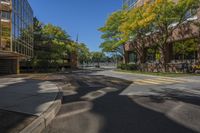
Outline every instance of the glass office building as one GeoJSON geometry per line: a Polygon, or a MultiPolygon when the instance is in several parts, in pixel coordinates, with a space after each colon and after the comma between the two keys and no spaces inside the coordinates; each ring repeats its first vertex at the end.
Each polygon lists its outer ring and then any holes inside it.
{"type": "Polygon", "coordinates": [[[33,54],[33,12],[27,0],[0,0],[1,2],[1,20],[0,29],[1,33],[0,50],[8,52],[12,52],[19,55],[20,56],[32,56],[33,54]]]}
{"type": "Polygon", "coordinates": [[[27,0],[0,0],[0,68],[3,61],[10,60],[25,58],[32,57],[33,55],[33,12],[27,0]]]}
{"type": "Polygon", "coordinates": [[[33,12],[27,0],[12,0],[12,51],[13,51],[22,55],[31,56],[33,55],[33,12]]]}

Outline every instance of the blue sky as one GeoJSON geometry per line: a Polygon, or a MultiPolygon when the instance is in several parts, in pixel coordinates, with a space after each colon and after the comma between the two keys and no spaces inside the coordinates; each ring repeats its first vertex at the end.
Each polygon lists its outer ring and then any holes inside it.
{"type": "Polygon", "coordinates": [[[79,34],[79,41],[84,43],[93,51],[98,51],[99,49],[99,45],[100,45],[102,41],[100,37],[101,33],[96,30],[100,27],[103,26],[108,16],[114,11],[119,10],[122,6],[122,0],[29,0],[30,3],[34,11],[34,15],[41,21],[46,24],[47,23],[51,23],[55,25],[59,26],[66,30],[70,35],[73,40],[77,40],[76,39],[77,34],[79,34]]]}

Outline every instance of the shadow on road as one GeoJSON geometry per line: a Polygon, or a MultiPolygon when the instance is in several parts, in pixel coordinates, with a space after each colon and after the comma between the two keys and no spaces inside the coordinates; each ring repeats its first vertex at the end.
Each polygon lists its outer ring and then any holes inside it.
{"type": "Polygon", "coordinates": [[[56,85],[52,82],[57,82],[62,80],[60,80],[51,78],[51,82],[47,81],[49,79],[44,79],[44,77],[40,75],[35,79],[29,78],[24,78],[24,76],[11,76],[1,77],[0,80],[0,99],[1,97],[0,104],[0,132],[3,133],[18,133],[28,125],[51,106],[51,104],[55,99],[57,97],[58,91],[56,85]]]}
{"type": "MultiPolygon", "coordinates": [[[[162,102],[166,100],[167,99],[169,99],[175,101],[182,101],[182,102],[191,104],[195,105],[200,106],[200,95],[198,94],[194,94],[196,93],[192,91],[190,92],[191,91],[178,90],[167,88],[163,88],[159,91],[157,90],[153,90],[152,88],[151,92],[159,94],[161,96],[149,96],[150,98],[156,102],[162,102]]],[[[199,93],[199,89],[198,91],[195,91],[199,93]]]]}
{"type": "MultiPolygon", "coordinates": [[[[74,133],[197,133],[190,126],[188,127],[182,123],[171,117],[168,117],[164,112],[155,110],[144,105],[143,101],[153,103],[158,103],[160,104],[154,107],[161,107],[166,105],[162,105],[163,99],[153,101],[151,96],[147,97],[123,96],[119,94],[129,86],[132,82],[116,78],[106,76],[94,75],[88,75],[88,72],[84,72],[78,73],[72,73],[65,76],[70,77],[71,88],[70,85],[64,89],[64,94],[63,101],[63,105],[56,119],[48,127],[44,132],[53,133],[67,133],[65,132],[74,133]],[[152,100],[144,100],[141,102],[140,98],[150,99],[152,100]],[[66,93],[72,91],[75,93],[66,93]],[[83,100],[83,103],[79,102],[83,100]]],[[[178,101],[187,102],[183,99],[175,99],[178,101]]],[[[167,104],[166,108],[172,106],[167,104]]]]}

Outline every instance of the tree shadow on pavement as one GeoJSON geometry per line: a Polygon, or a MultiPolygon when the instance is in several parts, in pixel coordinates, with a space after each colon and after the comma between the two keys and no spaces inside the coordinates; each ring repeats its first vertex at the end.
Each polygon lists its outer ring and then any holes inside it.
{"type": "Polygon", "coordinates": [[[182,102],[191,104],[195,105],[200,106],[200,94],[199,96],[200,91],[198,90],[197,90],[194,92],[189,90],[189,91],[175,89],[167,88],[163,88],[159,90],[157,90],[151,89],[151,93],[152,92],[160,95],[154,96],[149,96],[150,98],[156,102],[163,102],[167,99],[169,99],[175,101],[182,101],[182,102]]]}
{"type": "Polygon", "coordinates": [[[46,80],[38,80],[34,79],[26,78],[25,79],[21,77],[20,78],[16,76],[16,77],[7,78],[7,76],[5,79],[1,78],[0,89],[0,98],[1,96],[0,105],[0,132],[5,133],[18,133],[28,125],[45,111],[51,106],[51,102],[54,102],[58,94],[58,91],[56,87],[55,89],[56,84],[52,86],[53,80],[50,82],[46,80]]]}
{"type": "MultiPolygon", "coordinates": [[[[197,133],[197,132],[167,116],[164,113],[145,106],[136,100],[134,96],[124,96],[119,94],[129,86],[132,82],[116,78],[106,76],[98,75],[89,75],[85,74],[79,75],[73,74],[75,75],[67,75],[71,77],[72,87],[75,80],[78,85],[74,90],[76,93],[72,95],[67,95],[63,97],[63,106],[80,101],[86,101],[92,104],[92,106],[90,110],[66,117],[66,119],[56,119],[49,127],[45,132],[60,132],[80,133],[78,132],[85,133],[197,133]],[[95,94],[92,92],[99,92],[99,96],[90,96],[87,100],[82,97],[92,94],[91,95],[95,94]],[[101,93],[103,89],[107,87],[114,88],[113,91],[108,91],[104,93],[101,93]],[[99,129],[90,132],[90,128],[97,128],[96,126],[92,127],[91,123],[96,125],[97,123],[99,129]],[[59,130],[55,125],[63,125],[62,127],[58,126],[59,130]],[[92,119],[88,118],[93,117],[92,119]],[[94,116],[96,119],[94,120],[94,116]]],[[[64,106],[58,115],[58,117],[64,115],[66,110],[64,106]]],[[[77,109],[75,103],[72,108],[77,109]]],[[[163,106],[161,103],[157,106],[163,106]]],[[[150,101],[155,103],[158,101],[150,101]]],[[[78,103],[77,106],[81,106],[78,103]]],[[[177,100],[182,100],[181,98],[177,100]]],[[[68,89],[70,90],[70,86],[68,89]]]]}

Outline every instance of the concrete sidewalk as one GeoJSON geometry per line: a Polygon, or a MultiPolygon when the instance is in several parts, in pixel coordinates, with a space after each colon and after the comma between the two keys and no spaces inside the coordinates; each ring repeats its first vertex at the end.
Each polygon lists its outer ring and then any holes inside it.
{"type": "Polygon", "coordinates": [[[61,105],[61,92],[59,87],[57,83],[60,79],[56,76],[51,76],[50,82],[47,75],[43,76],[37,75],[36,77],[32,76],[24,78],[20,76],[12,78],[10,77],[0,77],[0,119],[1,119],[0,124],[0,132],[10,132],[14,133],[21,132],[33,132],[37,132],[43,129],[38,129],[37,124],[45,125],[38,128],[43,128],[49,123],[45,123],[51,121],[58,111],[61,105]]]}

